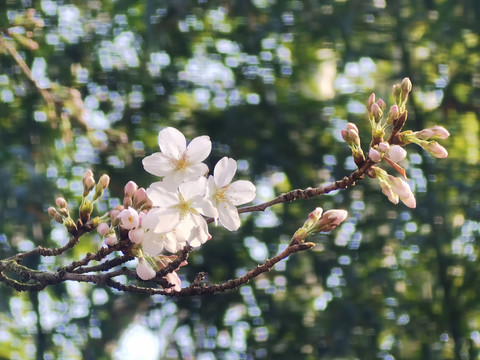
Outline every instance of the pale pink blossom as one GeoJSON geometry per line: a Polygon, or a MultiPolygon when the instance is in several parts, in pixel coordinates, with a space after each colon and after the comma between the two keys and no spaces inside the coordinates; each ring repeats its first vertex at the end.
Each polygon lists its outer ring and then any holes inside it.
{"type": "Polygon", "coordinates": [[[117,216],[117,217],[120,221],[120,225],[125,229],[131,229],[136,228],[139,224],[139,215],[137,211],[131,207],[128,207],[128,208],[121,211],[117,216]]]}
{"type": "Polygon", "coordinates": [[[143,280],[149,280],[155,277],[156,276],[156,272],[150,266],[146,261],[143,256],[142,256],[138,258],[138,263],[136,267],[136,271],[138,276],[143,280]]]}
{"type": "Polygon", "coordinates": [[[209,200],[205,198],[207,178],[201,176],[196,180],[182,183],[175,192],[171,191],[160,182],[152,184],[147,190],[147,194],[155,207],[148,212],[143,219],[142,226],[155,232],[161,234],[167,233],[173,230],[177,227],[181,227],[183,233],[190,234],[187,238],[188,243],[194,247],[199,246],[211,238],[205,218],[202,215],[214,218],[218,218],[218,213],[209,200]]]}
{"type": "Polygon", "coordinates": [[[235,231],[239,228],[241,223],[236,206],[250,202],[255,198],[256,190],[254,184],[249,181],[239,180],[231,182],[237,170],[237,164],[235,160],[224,156],[216,165],[214,169],[214,175],[209,177],[207,185],[207,196],[218,212],[218,219],[223,227],[231,231],[235,231]]]}
{"type": "Polygon", "coordinates": [[[184,181],[193,180],[200,176],[205,175],[208,171],[208,167],[201,162],[209,155],[211,148],[211,142],[208,136],[202,136],[194,138],[188,145],[184,135],[178,130],[172,127],[168,127],[160,131],[158,137],[158,142],[161,152],[158,152],[144,158],[142,162],[146,171],[156,176],[163,177],[163,181],[177,185],[184,181]]]}
{"type": "Polygon", "coordinates": [[[392,191],[397,194],[402,202],[407,206],[411,208],[416,208],[416,201],[414,195],[409,186],[404,180],[398,177],[394,177],[390,175],[389,178],[391,186],[392,191]]]}

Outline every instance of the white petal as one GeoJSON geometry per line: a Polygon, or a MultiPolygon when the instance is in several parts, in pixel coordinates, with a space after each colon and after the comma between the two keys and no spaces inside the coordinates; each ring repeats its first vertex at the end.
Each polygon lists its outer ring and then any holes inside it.
{"type": "Polygon", "coordinates": [[[168,174],[173,171],[174,167],[171,161],[171,157],[167,155],[157,152],[145,157],[142,161],[143,166],[146,171],[156,176],[162,177],[168,174]]]}
{"type": "Polygon", "coordinates": [[[158,208],[154,208],[145,215],[142,220],[142,226],[147,229],[152,230],[157,233],[166,233],[173,230],[177,226],[180,221],[180,213],[172,209],[158,208]]]}
{"type": "Polygon", "coordinates": [[[247,203],[251,201],[255,198],[256,192],[256,188],[254,184],[249,181],[243,180],[238,180],[231,184],[227,189],[226,195],[227,195],[230,204],[237,206],[247,203]]]}
{"type": "Polygon", "coordinates": [[[183,154],[186,149],[186,139],[184,135],[178,130],[172,127],[167,127],[159,132],[158,138],[158,142],[160,149],[165,155],[174,157],[175,159],[179,159],[183,154]]]}
{"type": "Polygon", "coordinates": [[[206,191],[206,187],[207,179],[204,177],[199,177],[198,179],[194,181],[190,181],[182,183],[179,187],[179,190],[185,200],[187,201],[197,196],[203,197],[206,191]]]}
{"type": "Polygon", "coordinates": [[[216,208],[213,205],[211,201],[207,199],[202,197],[203,198],[195,198],[193,202],[192,200],[191,207],[192,207],[201,214],[215,219],[218,217],[218,213],[216,208]]]}
{"type": "Polygon", "coordinates": [[[191,230],[188,242],[192,247],[197,247],[204,243],[211,238],[211,237],[208,231],[208,226],[204,218],[198,215],[190,214],[191,221],[194,225],[191,230]]]}
{"type": "Polygon", "coordinates": [[[207,174],[209,170],[207,165],[203,163],[195,163],[197,164],[192,164],[186,168],[185,173],[185,175],[184,175],[186,179],[191,180],[195,179],[198,177],[203,176],[207,174]]]}
{"type": "Polygon", "coordinates": [[[193,163],[198,163],[206,159],[210,153],[212,145],[209,136],[203,135],[205,136],[200,136],[195,138],[188,144],[186,152],[188,157],[189,161],[193,163]]]}
{"type": "Polygon", "coordinates": [[[225,157],[215,164],[214,172],[214,176],[217,187],[221,188],[231,183],[232,180],[236,172],[237,168],[237,164],[235,160],[231,158],[225,157]]]}
{"type": "Polygon", "coordinates": [[[163,208],[167,208],[178,204],[180,200],[179,199],[178,193],[169,191],[165,188],[163,182],[156,182],[152,184],[146,190],[148,198],[151,200],[154,206],[159,206],[163,208]]]}
{"type": "Polygon", "coordinates": [[[163,234],[157,234],[152,231],[148,231],[145,235],[142,245],[142,250],[148,255],[153,257],[159,255],[162,251],[164,247],[164,241],[165,235],[163,234]]]}
{"type": "Polygon", "coordinates": [[[218,208],[219,218],[220,224],[230,231],[236,231],[240,227],[241,223],[237,208],[235,206],[227,204],[223,204],[218,208]]]}
{"type": "Polygon", "coordinates": [[[143,257],[140,257],[136,268],[137,275],[143,280],[149,280],[155,277],[156,276],[156,272],[150,267],[143,257]]]}

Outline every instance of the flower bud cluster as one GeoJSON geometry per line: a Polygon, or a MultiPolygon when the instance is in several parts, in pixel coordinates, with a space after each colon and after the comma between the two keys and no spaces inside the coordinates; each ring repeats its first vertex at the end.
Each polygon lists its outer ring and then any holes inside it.
{"type": "MultiPolygon", "coordinates": [[[[404,160],[407,154],[404,146],[410,143],[414,143],[420,146],[437,158],[444,158],[448,156],[447,150],[433,139],[447,139],[450,134],[444,127],[437,125],[430,128],[414,132],[410,130],[402,131],[407,119],[406,105],[412,86],[410,79],[404,78],[401,83],[393,86],[393,96],[396,104],[391,106],[385,119],[384,115],[387,104],[381,99],[376,100],[376,96],[373,92],[367,100],[367,112],[372,131],[372,139],[368,153],[368,159],[377,165],[383,158],[406,179],[406,172],[398,163],[404,160]],[[385,130],[391,125],[390,137],[385,141],[385,130]]],[[[416,207],[415,197],[405,181],[387,174],[384,170],[374,166],[368,172],[369,176],[378,180],[384,194],[396,205],[400,200],[409,207],[416,207]]],[[[355,155],[361,153],[358,133],[358,129],[354,124],[349,124],[346,130],[342,130],[342,137],[352,149],[355,162],[359,168],[366,160],[357,162],[355,155]]]]}
{"type": "Polygon", "coordinates": [[[360,140],[358,127],[352,123],[347,123],[347,130],[341,130],[341,135],[344,140],[351,149],[353,158],[355,163],[358,167],[361,167],[365,161],[365,157],[362,149],[360,140]]]}
{"type": "Polygon", "coordinates": [[[67,229],[70,234],[75,234],[77,230],[77,227],[74,220],[70,217],[70,213],[68,207],[67,201],[62,197],[58,197],[55,201],[57,208],[53,207],[54,206],[49,207],[47,211],[50,217],[52,217],[56,222],[64,225],[67,229]]]}
{"type": "Polygon", "coordinates": [[[323,213],[323,209],[317,206],[309,215],[307,219],[301,228],[296,231],[293,237],[293,241],[298,242],[304,242],[305,238],[311,235],[316,234],[320,232],[329,232],[335,228],[343,222],[348,216],[348,212],[344,210],[339,209],[329,210],[323,213]]]}

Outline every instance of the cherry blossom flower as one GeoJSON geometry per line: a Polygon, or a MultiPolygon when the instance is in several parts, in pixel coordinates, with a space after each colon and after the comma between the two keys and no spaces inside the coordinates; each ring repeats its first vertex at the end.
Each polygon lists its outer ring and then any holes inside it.
{"type": "Polygon", "coordinates": [[[131,207],[128,207],[128,208],[121,211],[117,216],[117,217],[120,221],[120,225],[125,229],[131,229],[136,228],[139,224],[139,216],[137,211],[131,207]]]}
{"type": "Polygon", "coordinates": [[[207,196],[218,212],[218,219],[223,226],[230,231],[235,231],[240,227],[241,221],[236,206],[250,202],[255,198],[256,188],[252,182],[244,180],[239,180],[231,182],[237,170],[237,164],[235,160],[224,156],[216,165],[214,169],[214,175],[209,177],[207,188],[207,196]]]}
{"type": "Polygon", "coordinates": [[[177,185],[184,181],[193,180],[207,173],[208,169],[207,165],[201,162],[210,154],[211,148],[211,142],[209,136],[202,136],[194,138],[188,145],[184,135],[178,130],[172,127],[167,127],[159,132],[158,138],[158,142],[161,152],[158,152],[144,158],[142,162],[146,171],[152,174],[163,178],[164,183],[171,183],[177,185]]]}
{"type": "Polygon", "coordinates": [[[194,181],[188,181],[181,184],[175,192],[169,191],[162,182],[158,182],[151,185],[147,190],[147,194],[155,207],[148,212],[143,219],[142,226],[159,234],[164,234],[174,230],[177,226],[181,227],[182,233],[189,234],[186,239],[190,245],[195,247],[199,246],[211,238],[206,221],[202,215],[217,218],[218,213],[209,200],[204,197],[206,189],[207,178],[201,177],[194,181]]]}

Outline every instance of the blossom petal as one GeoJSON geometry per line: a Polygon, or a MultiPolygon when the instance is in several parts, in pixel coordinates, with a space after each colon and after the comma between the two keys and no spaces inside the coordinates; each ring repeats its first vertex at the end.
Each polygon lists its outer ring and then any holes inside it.
{"type": "Polygon", "coordinates": [[[218,212],[220,224],[230,231],[236,231],[240,227],[241,223],[237,208],[235,206],[227,204],[223,204],[218,208],[218,212]]]}
{"type": "Polygon", "coordinates": [[[182,183],[179,187],[179,190],[181,194],[186,201],[190,200],[197,196],[203,197],[206,191],[206,187],[207,179],[204,177],[199,177],[198,179],[194,181],[190,181],[182,183]]]}
{"type": "Polygon", "coordinates": [[[213,206],[212,202],[206,198],[201,197],[203,198],[197,198],[192,202],[191,206],[197,211],[201,214],[215,219],[218,217],[218,213],[217,209],[213,206]]]}
{"type": "Polygon", "coordinates": [[[203,163],[195,163],[197,164],[192,164],[186,169],[184,174],[185,180],[192,180],[198,178],[196,177],[204,176],[208,171],[209,170],[207,165],[203,163]]]}
{"type": "Polygon", "coordinates": [[[149,231],[145,234],[142,245],[142,249],[144,252],[146,254],[153,257],[159,255],[162,251],[164,247],[164,238],[167,236],[164,234],[158,234],[152,231],[149,231]]]}
{"type": "Polygon", "coordinates": [[[155,182],[149,186],[146,191],[148,197],[152,202],[154,206],[160,206],[163,208],[167,208],[175,205],[179,203],[179,198],[177,193],[173,192],[168,189],[166,189],[163,182],[155,182]]]}
{"type": "Polygon", "coordinates": [[[162,177],[168,174],[174,170],[174,168],[170,156],[157,152],[145,157],[142,161],[143,166],[146,171],[156,176],[162,177]]]}
{"type": "Polygon", "coordinates": [[[138,263],[136,267],[136,271],[138,276],[143,280],[149,280],[155,277],[156,276],[156,272],[151,268],[145,260],[143,256],[138,259],[138,263]]]}
{"type": "Polygon", "coordinates": [[[188,240],[189,244],[194,247],[198,247],[202,244],[209,240],[211,237],[208,231],[208,226],[205,219],[201,216],[190,213],[187,220],[190,224],[190,234],[188,240]]]}
{"type": "Polygon", "coordinates": [[[152,230],[157,233],[166,233],[173,230],[180,222],[180,213],[172,209],[158,208],[154,208],[147,213],[142,219],[142,227],[147,229],[152,230]]]}
{"type": "Polygon", "coordinates": [[[215,166],[214,171],[214,177],[217,187],[221,188],[231,183],[232,180],[236,172],[237,168],[237,164],[235,160],[227,157],[223,157],[215,166]]]}
{"type": "Polygon", "coordinates": [[[193,139],[188,145],[186,151],[187,156],[189,161],[194,163],[198,163],[206,159],[210,153],[212,145],[209,136],[203,135],[205,136],[200,136],[193,139]]]}
{"type": "Polygon", "coordinates": [[[231,184],[227,189],[226,194],[228,198],[229,203],[235,206],[241,205],[251,201],[255,198],[256,194],[256,188],[254,184],[249,181],[243,180],[238,180],[231,184]]]}
{"type": "Polygon", "coordinates": [[[186,139],[184,135],[178,130],[172,127],[167,127],[159,132],[158,137],[158,142],[160,149],[165,155],[173,157],[178,160],[182,156],[186,149],[186,139]]]}

